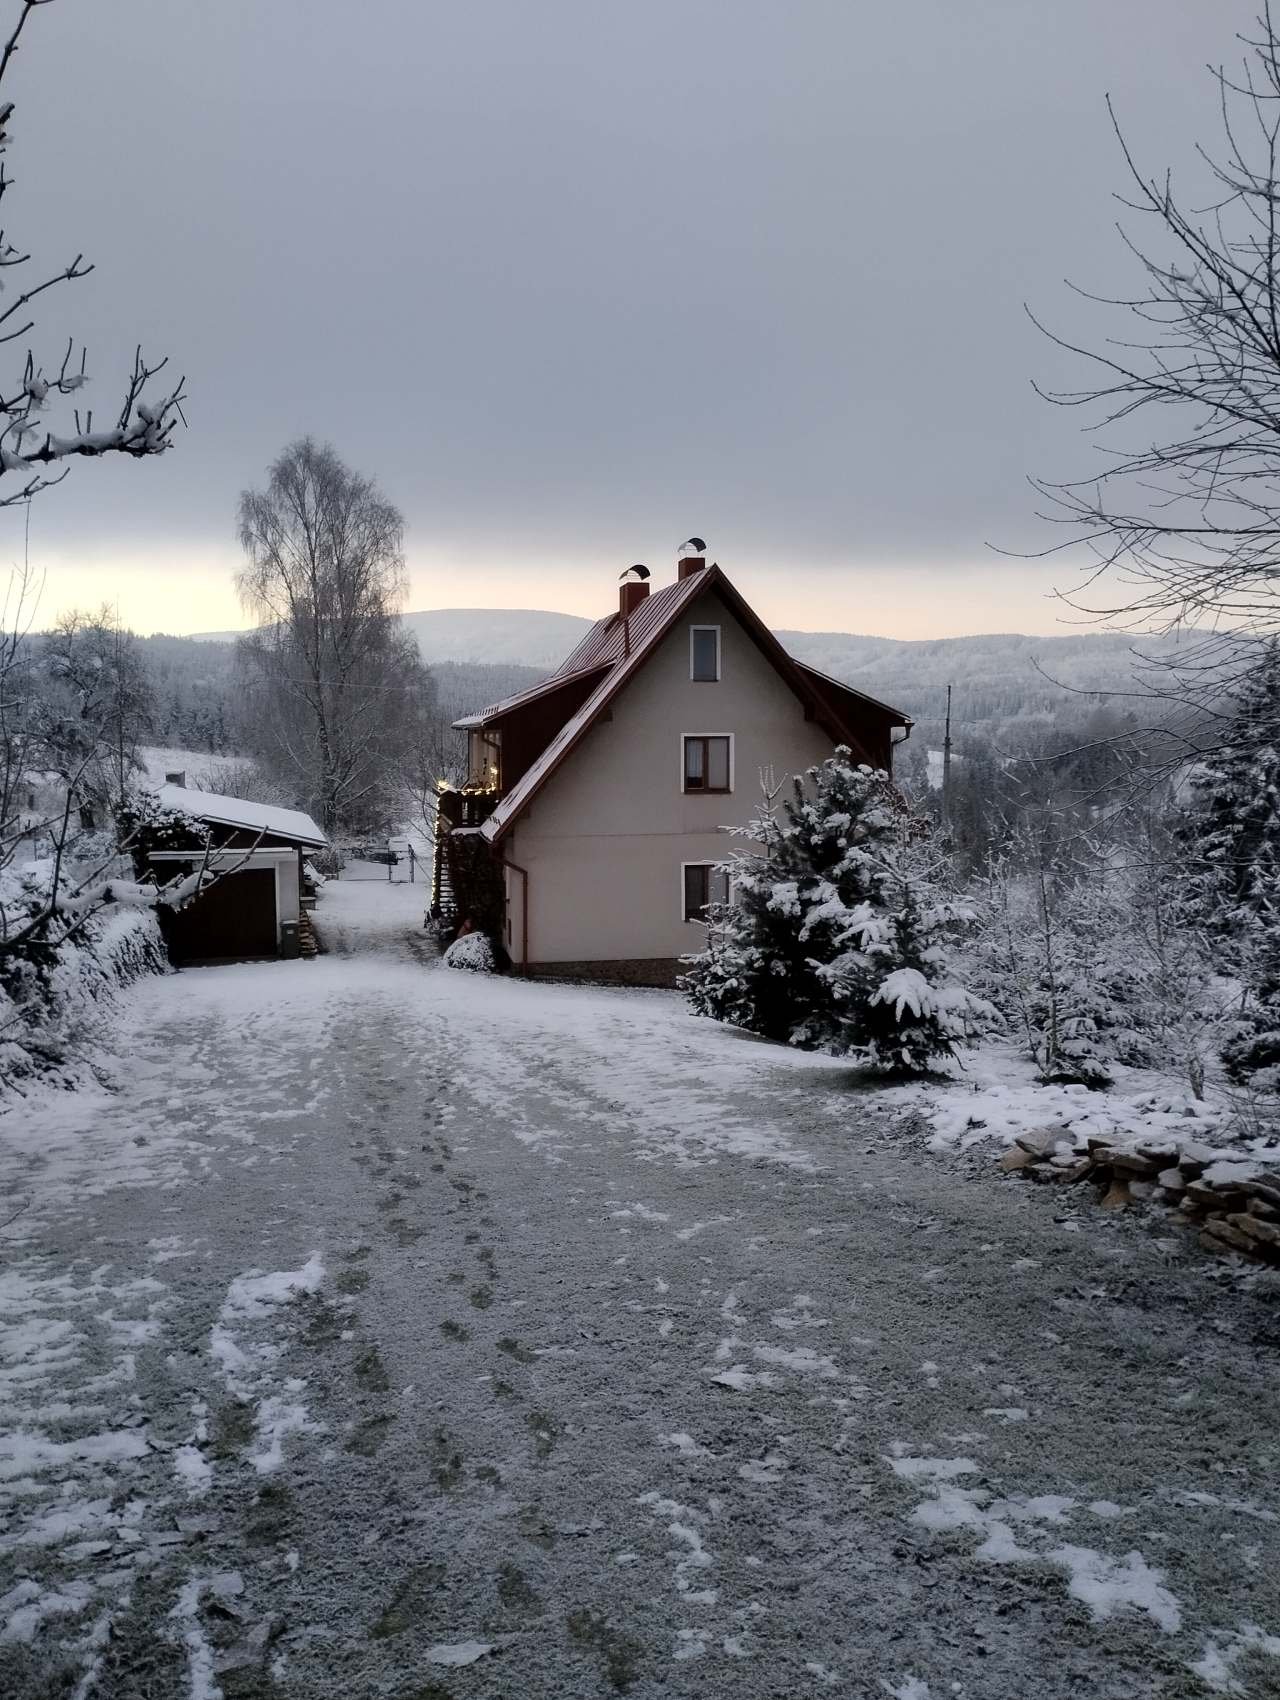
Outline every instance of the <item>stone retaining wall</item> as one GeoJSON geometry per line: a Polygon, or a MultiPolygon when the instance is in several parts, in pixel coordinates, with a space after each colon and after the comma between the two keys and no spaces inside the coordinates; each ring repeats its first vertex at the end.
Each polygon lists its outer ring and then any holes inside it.
{"type": "Polygon", "coordinates": [[[1091,1135],[1082,1145],[1073,1145],[1053,1133],[1032,1132],[1019,1136],[1001,1160],[1002,1168],[1033,1180],[1063,1185],[1090,1184],[1097,1189],[1100,1208],[1117,1211],[1148,1200],[1169,1208],[1172,1221],[1198,1229],[1199,1244],[1212,1252],[1280,1266],[1280,1169],[1241,1157],[1222,1156],[1194,1142],[1137,1144],[1130,1149],[1091,1135]]]}

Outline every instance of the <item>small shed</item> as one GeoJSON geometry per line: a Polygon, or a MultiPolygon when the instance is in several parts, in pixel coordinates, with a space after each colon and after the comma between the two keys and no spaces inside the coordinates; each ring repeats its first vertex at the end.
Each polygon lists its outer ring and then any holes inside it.
{"type": "Polygon", "coordinates": [[[326,836],[309,816],[299,811],[167,783],[159,788],[159,802],[200,822],[209,832],[209,850],[152,850],[147,857],[160,883],[205,870],[210,882],[191,903],[165,915],[166,940],[173,962],[183,965],[298,955],[304,856],[328,846],[326,836]]]}

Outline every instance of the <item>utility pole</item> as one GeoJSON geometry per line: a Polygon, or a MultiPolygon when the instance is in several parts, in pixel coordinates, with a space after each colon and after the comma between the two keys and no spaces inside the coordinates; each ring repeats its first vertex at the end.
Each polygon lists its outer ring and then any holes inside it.
{"type": "Polygon", "coordinates": [[[950,818],[951,792],[950,779],[951,771],[952,739],[951,735],[952,685],[948,683],[947,688],[943,754],[942,797],[944,822],[949,824],[950,818]]]}

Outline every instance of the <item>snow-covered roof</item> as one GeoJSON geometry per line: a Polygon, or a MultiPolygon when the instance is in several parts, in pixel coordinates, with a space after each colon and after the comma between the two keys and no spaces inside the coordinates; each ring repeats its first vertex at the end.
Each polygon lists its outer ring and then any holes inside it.
{"type": "Polygon", "coordinates": [[[304,812],[234,797],[167,784],[157,788],[161,804],[209,823],[239,827],[254,832],[264,832],[310,847],[325,847],[329,841],[316,823],[304,812]]]}

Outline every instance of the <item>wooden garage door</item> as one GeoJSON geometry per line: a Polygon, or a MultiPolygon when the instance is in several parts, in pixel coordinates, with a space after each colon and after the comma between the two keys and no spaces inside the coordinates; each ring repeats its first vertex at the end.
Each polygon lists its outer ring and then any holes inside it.
{"type": "Polygon", "coordinates": [[[243,869],[219,879],[192,904],[173,915],[169,930],[169,947],[175,962],[276,956],[278,952],[275,894],[275,872],[270,869],[243,869]]]}

